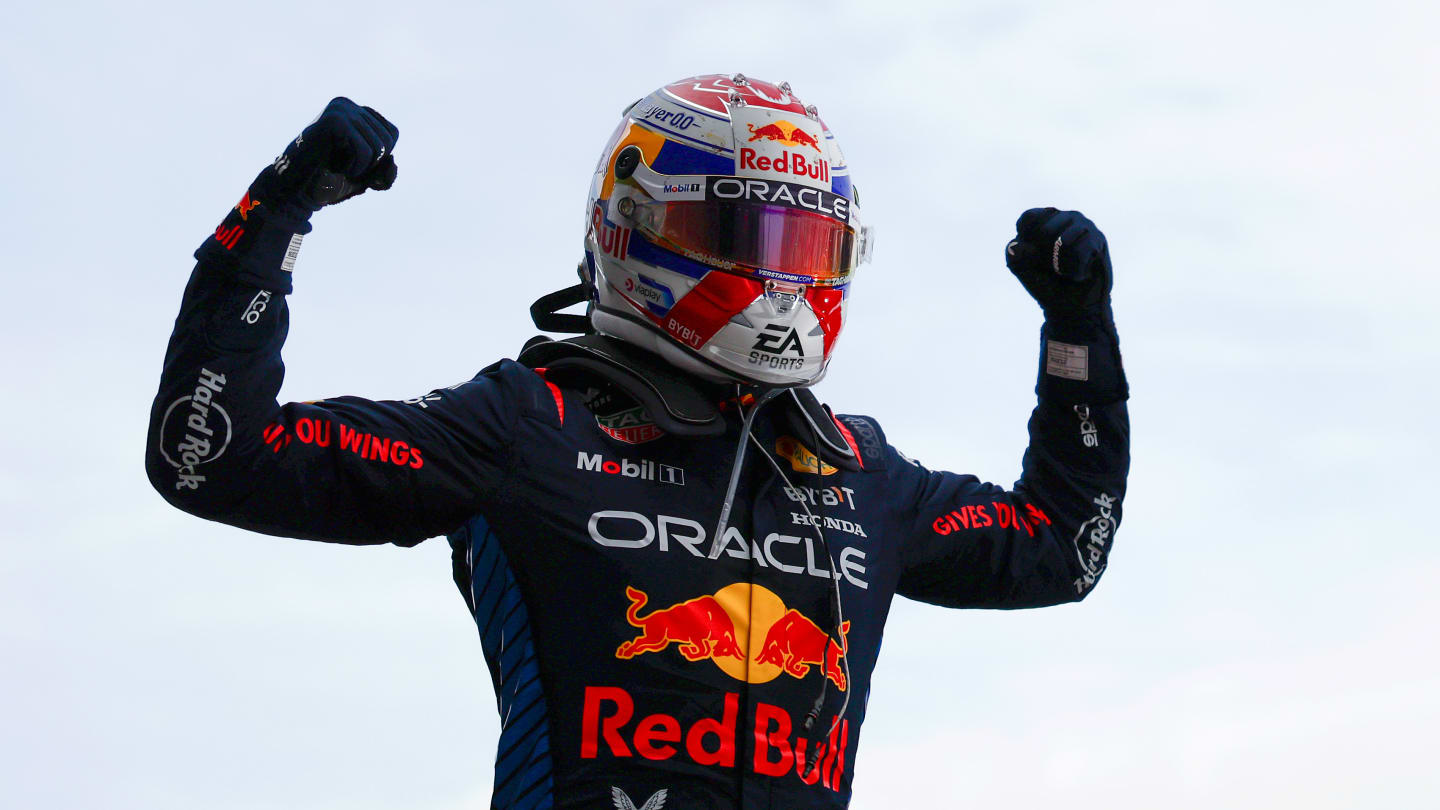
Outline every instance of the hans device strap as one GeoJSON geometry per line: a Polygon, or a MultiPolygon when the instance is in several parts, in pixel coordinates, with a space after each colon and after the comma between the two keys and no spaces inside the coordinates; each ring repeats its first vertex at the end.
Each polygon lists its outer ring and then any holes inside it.
{"type": "Polygon", "coordinates": [[[541,336],[529,340],[517,359],[521,364],[554,372],[579,371],[598,376],[614,384],[644,407],[661,430],[681,436],[719,436],[725,432],[724,422],[716,405],[706,397],[683,375],[659,359],[615,339],[600,335],[584,335],[557,342],[541,336]]]}
{"type": "MultiPolygon", "coordinates": [[[[552,374],[576,373],[593,375],[613,384],[645,408],[660,429],[681,437],[715,437],[725,433],[725,423],[713,399],[698,388],[692,379],[654,355],[607,336],[592,334],[556,341],[540,335],[528,341],[516,360],[532,368],[544,368],[552,374]]],[[[785,425],[796,435],[817,439],[817,453],[826,463],[850,471],[861,471],[861,465],[830,413],[808,389],[790,389],[780,400],[785,425]]]]}

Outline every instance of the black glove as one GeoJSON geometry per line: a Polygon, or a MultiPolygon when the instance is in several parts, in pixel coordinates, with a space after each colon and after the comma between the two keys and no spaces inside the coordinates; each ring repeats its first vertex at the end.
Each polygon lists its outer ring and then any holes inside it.
{"type": "Polygon", "coordinates": [[[1111,322],[1109,299],[1112,281],[1112,270],[1105,235],[1080,212],[1058,210],[1053,207],[1027,210],[1016,223],[1017,237],[1006,246],[1006,264],[1044,311],[1048,320],[1075,321],[1099,319],[1103,322],[1111,322]]]}
{"type": "Polygon", "coordinates": [[[1128,394],[1110,303],[1112,271],[1106,239],[1095,224],[1078,212],[1041,208],[1027,210],[1016,222],[1017,236],[1006,247],[1006,264],[1045,312],[1037,391],[1042,400],[1096,406],[1125,399],[1128,394]]]}
{"type": "Polygon", "coordinates": [[[302,237],[311,231],[310,217],[316,210],[372,189],[389,189],[398,175],[393,153],[399,130],[376,111],[341,97],[333,99],[319,116],[253,182],[246,193],[194,255],[203,263],[230,273],[241,282],[287,295],[292,289],[291,273],[302,237]]]}
{"type": "Polygon", "coordinates": [[[267,170],[262,171],[251,188],[252,197],[263,199],[268,196],[276,201],[276,206],[298,207],[309,213],[360,194],[369,189],[384,190],[393,186],[397,173],[393,152],[398,136],[398,129],[374,109],[358,105],[345,97],[337,97],[330,102],[320,116],[301,132],[267,170]]]}

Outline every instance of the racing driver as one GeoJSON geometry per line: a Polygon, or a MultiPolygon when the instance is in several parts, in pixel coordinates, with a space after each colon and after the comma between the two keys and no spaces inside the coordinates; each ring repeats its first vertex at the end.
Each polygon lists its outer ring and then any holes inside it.
{"type": "Polygon", "coordinates": [[[846,161],[815,107],[802,103],[789,84],[710,74],[669,84],[629,106],[601,154],[589,187],[579,284],[536,301],[531,314],[542,331],[579,333],[567,339],[536,338],[466,382],[400,402],[347,397],[278,405],[293,266],[315,210],[395,181],[397,129],[376,111],[338,97],[262,172],[197,251],[150,417],[146,465],[151,484],[172,504],[197,516],[268,534],[345,544],[413,544],[444,534],[452,548],[453,576],[477,625],[502,717],[492,802],[494,808],[843,808],[849,802],[872,672],[893,595],[956,608],[1030,608],[1082,600],[1102,575],[1120,518],[1128,463],[1127,393],[1110,306],[1111,267],[1105,237],[1084,215],[1044,207],[1022,214],[1005,263],[1044,310],[1037,391],[1021,478],[1008,490],[970,476],[930,470],[895,450],[874,418],[834,413],[813,396],[844,324],[852,280],[873,244],[846,161]]]}

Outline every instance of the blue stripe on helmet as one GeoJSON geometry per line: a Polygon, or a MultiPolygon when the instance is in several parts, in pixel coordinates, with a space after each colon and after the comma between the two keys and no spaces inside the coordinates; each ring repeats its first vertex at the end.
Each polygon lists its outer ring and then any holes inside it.
{"type": "Polygon", "coordinates": [[[701,279],[715,268],[662,248],[645,239],[640,232],[633,230],[628,248],[630,257],[642,262],[697,279],[701,279]]]}
{"type": "Polygon", "coordinates": [[[653,170],[661,174],[672,175],[735,175],[735,164],[732,156],[719,155],[667,139],[651,166],[653,170]]]}

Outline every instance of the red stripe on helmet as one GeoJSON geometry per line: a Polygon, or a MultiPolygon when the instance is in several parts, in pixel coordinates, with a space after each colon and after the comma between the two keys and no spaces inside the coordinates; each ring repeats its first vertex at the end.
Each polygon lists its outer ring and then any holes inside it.
{"type": "Polygon", "coordinates": [[[732,317],[745,309],[761,295],[764,286],[759,281],[723,272],[710,272],[689,292],[679,299],[666,315],[659,319],[662,327],[673,338],[683,344],[697,350],[704,346],[732,317]]]}
{"type": "Polygon", "coordinates": [[[844,296],[844,289],[836,287],[822,287],[810,286],[806,292],[806,298],[817,318],[823,334],[823,355],[827,358],[843,326],[843,314],[842,307],[844,296]]]}

